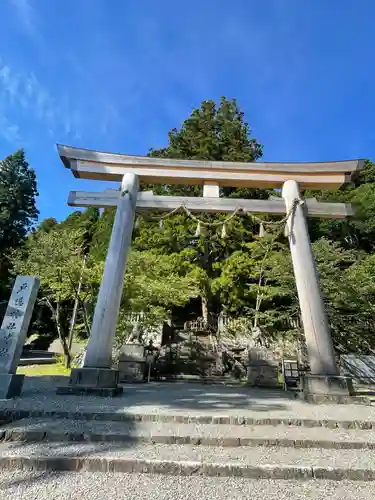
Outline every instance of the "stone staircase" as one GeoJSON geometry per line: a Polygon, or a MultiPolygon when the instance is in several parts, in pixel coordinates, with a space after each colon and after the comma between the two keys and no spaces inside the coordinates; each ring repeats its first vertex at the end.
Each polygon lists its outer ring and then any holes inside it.
{"type": "Polygon", "coordinates": [[[177,475],[230,476],[257,479],[321,479],[375,481],[375,421],[367,420],[275,419],[267,418],[267,413],[260,419],[190,415],[181,412],[169,413],[121,413],[98,411],[94,413],[66,411],[62,409],[54,412],[7,410],[0,413],[0,467],[7,469],[22,469],[105,472],[135,472],[177,475]]]}

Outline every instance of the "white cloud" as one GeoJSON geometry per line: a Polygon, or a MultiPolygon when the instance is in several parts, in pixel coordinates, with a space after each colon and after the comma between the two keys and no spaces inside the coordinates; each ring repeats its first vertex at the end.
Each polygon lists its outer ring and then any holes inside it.
{"type": "Polygon", "coordinates": [[[245,9],[234,8],[225,15],[223,9],[202,8],[197,19],[195,9],[187,9],[177,23],[170,22],[159,13],[159,7],[155,6],[146,11],[141,8],[124,30],[130,33],[129,39],[118,36],[105,21],[96,25],[95,34],[90,30],[94,20],[105,19],[105,3],[92,1],[92,6],[86,16],[79,39],[50,57],[54,47],[42,39],[41,32],[42,11],[37,12],[38,0],[10,0],[25,30],[34,40],[41,40],[39,58],[45,58],[44,65],[56,87],[51,91],[50,83],[46,84],[42,73],[18,72],[8,66],[0,67],[0,98],[8,108],[17,106],[59,140],[66,136],[70,138],[85,138],[112,137],[121,133],[125,140],[131,137],[133,130],[146,128],[148,136],[160,134],[160,117],[172,126],[179,124],[202,99],[219,98],[223,93],[230,97],[239,97],[239,104],[244,105],[251,125],[255,126],[253,117],[257,116],[258,122],[275,135],[282,130],[285,138],[293,111],[292,98],[301,93],[300,88],[302,61],[282,50],[286,25],[293,22],[284,20],[285,16],[274,11],[276,2],[271,2],[270,15],[274,22],[266,23],[245,9]],[[59,90],[59,84],[50,69],[54,67],[64,67],[64,88],[59,90]],[[276,18],[285,26],[281,29],[276,18]]]}
{"type": "Polygon", "coordinates": [[[39,29],[38,30],[39,20],[35,9],[29,0],[10,0],[10,2],[14,8],[21,23],[28,35],[37,40],[40,38],[39,29]]]}
{"type": "Polygon", "coordinates": [[[27,119],[33,121],[46,129],[47,132],[70,134],[70,132],[79,133],[79,113],[70,113],[70,107],[66,104],[68,99],[64,98],[59,101],[41,84],[34,74],[23,73],[15,71],[8,64],[1,64],[0,60],[0,101],[3,129],[7,132],[3,132],[4,137],[12,142],[22,134],[21,119],[20,120],[21,111],[27,119]],[[13,121],[8,117],[17,115],[19,124],[8,123],[13,121]]]}
{"type": "Polygon", "coordinates": [[[20,131],[18,125],[9,122],[1,111],[0,107],[0,136],[10,143],[19,145],[21,141],[20,135],[20,131]]]}

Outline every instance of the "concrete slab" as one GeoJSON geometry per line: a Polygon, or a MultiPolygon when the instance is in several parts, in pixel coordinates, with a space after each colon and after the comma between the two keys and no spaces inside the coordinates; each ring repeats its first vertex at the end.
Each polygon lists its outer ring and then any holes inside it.
{"type": "Polygon", "coordinates": [[[70,395],[89,396],[112,397],[117,396],[122,393],[122,387],[118,386],[119,380],[119,371],[117,370],[98,368],[84,368],[72,368],[69,380],[69,384],[58,387],[56,391],[58,395],[70,395]]]}

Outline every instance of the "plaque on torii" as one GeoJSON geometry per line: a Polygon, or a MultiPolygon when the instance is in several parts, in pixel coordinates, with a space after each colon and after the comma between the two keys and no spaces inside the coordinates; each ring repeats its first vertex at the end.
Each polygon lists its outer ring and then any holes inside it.
{"type": "Polygon", "coordinates": [[[191,212],[224,213],[240,212],[261,214],[290,215],[287,221],[291,253],[311,373],[304,381],[305,394],[343,396],[352,392],[350,380],[339,376],[333,346],[323,302],[307,227],[307,217],[343,219],[353,214],[350,204],[321,202],[302,198],[301,189],[337,189],[353,180],[364,164],[364,160],[353,160],[315,163],[261,163],[168,159],[107,153],[58,145],[58,152],[63,163],[78,178],[121,182],[120,191],[88,192],[74,191],[70,193],[68,203],[72,206],[117,207],[107,257],[83,367],[72,371],[69,388],[60,388],[60,392],[95,392],[115,394],[121,391],[117,383],[116,371],[111,370],[112,349],[120,304],[127,256],[131,241],[135,211],[168,211],[184,206],[191,212]],[[148,192],[139,192],[139,183],[156,184],[203,184],[203,197],[156,196],[148,192]],[[220,187],[256,188],[282,188],[282,198],[265,200],[232,199],[219,197],[220,187]]]}

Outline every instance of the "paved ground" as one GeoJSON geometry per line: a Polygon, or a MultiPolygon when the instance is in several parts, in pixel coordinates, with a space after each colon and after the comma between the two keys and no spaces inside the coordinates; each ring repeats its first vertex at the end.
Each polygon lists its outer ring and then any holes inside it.
{"type": "Polygon", "coordinates": [[[195,383],[179,382],[172,383],[160,382],[139,385],[135,384],[124,386],[124,392],[121,397],[111,398],[68,396],[56,396],[55,391],[56,386],[66,383],[66,377],[26,377],[22,397],[12,400],[0,400],[0,410],[13,409],[55,411],[62,410],[74,412],[112,412],[136,414],[170,414],[226,416],[242,416],[262,419],[267,418],[284,418],[350,420],[375,421],[375,406],[345,405],[313,405],[295,399],[293,395],[277,390],[256,389],[241,387],[213,386],[195,383]]]}
{"type": "Polygon", "coordinates": [[[320,500],[324,498],[331,500],[369,500],[375,498],[375,483],[321,481],[263,480],[246,480],[238,478],[171,477],[154,475],[103,473],[58,473],[12,471],[8,472],[0,472],[0,500],[67,500],[101,500],[105,499],[148,500],[249,500],[320,500]]]}

